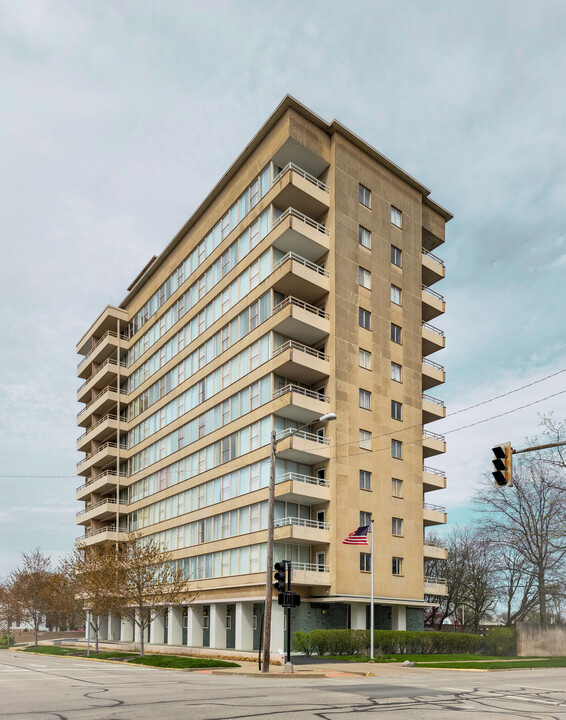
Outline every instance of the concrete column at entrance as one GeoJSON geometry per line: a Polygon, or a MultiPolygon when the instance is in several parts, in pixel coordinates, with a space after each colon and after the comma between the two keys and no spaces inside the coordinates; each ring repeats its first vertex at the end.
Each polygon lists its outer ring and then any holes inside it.
{"type": "Polygon", "coordinates": [[[406,606],[397,606],[393,605],[391,611],[392,609],[391,622],[392,630],[406,630],[406,606]]]}
{"type": "Polygon", "coordinates": [[[108,639],[108,616],[99,616],[99,640],[104,641],[108,639]]]}
{"type": "Polygon", "coordinates": [[[108,639],[111,641],[118,641],[120,638],[120,618],[113,615],[109,615],[108,624],[109,631],[108,634],[108,639]]]}
{"type": "Polygon", "coordinates": [[[183,608],[178,606],[169,606],[168,631],[168,644],[173,645],[182,645],[182,630],[183,608]]]}
{"type": "Polygon", "coordinates": [[[351,607],[351,629],[367,629],[366,624],[366,611],[367,605],[363,603],[352,603],[350,607],[351,607]]]}
{"type": "Polygon", "coordinates": [[[124,642],[134,642],[134,624],[132,619],[124,616],[121,620],[120,636],[120,640],[124,642]]]}
{"type": "Polygon", "coordinates": [[[215,603],[210,605],[210,648],[226,648],[226,603],[215,603]]]}
{"type": "Polygon", "coordinates": [[[187,645],[190,647],[203,647],[203,634],[204,618],[201,606],[192,606],[188,608],[187,625],[187,645]]]}
{"type": "Polygon", "coordinates": [[[280,649],[285,651],[284,638],[284,630],[285,614],[284,609],[276,600],[272,602],[272,617],[271,640],[271,646],[270,650],[271,654],[278,654],[280,649]]]}
{"type": "Polygon", "coordinates": [[[165,620],[164,615],[159,614],[152,620],[151,625],[151,629],[150,636],[152,644],[163,644],[164,640],[165,620]]]}
{"type": "Polygon", "coordinates": [[[236,602],[235,623],[235,646],[237,650],[253,651],[253,603],[236,602]]]}

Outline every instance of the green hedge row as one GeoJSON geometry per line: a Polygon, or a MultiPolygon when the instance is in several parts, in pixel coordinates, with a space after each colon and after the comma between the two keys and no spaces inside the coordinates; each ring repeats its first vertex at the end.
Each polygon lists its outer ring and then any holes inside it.
{"type": "MultiPolygon", "coordinates": [[[[472,634],[439,632],[433,631],[400,631],[374,630],[374,645],[376,654],[386,655],[391,654],[428,654],[439,653],[446,654],[481,653],[493,655],[516,655],[516,641],[513,628],[497,628],[487,632],[487,638],[472,634]]],[[[339,655],[368,654],[370,646],[370,630],[335,629],[333,630],[314,630],[308,633],[299,632],[293,633],[292,640],[293,649],[306,655],[339,655]]]]}

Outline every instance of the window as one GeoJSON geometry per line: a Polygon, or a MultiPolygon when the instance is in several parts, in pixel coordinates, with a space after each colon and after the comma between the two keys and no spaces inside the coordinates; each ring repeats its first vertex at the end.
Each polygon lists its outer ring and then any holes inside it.
{"type": "Polygon", "coordinates": [[[359,432],[359,442],[360,448],[370,450],[371,448],[371,434],[369,431],[360,429],[359,432]]]}
{"type": "Polygon", "coordinates": [[[392,496],[398,498],[403,498],[403,481],[400,479],[392,478],[392,496]]]}
{"type": "Polygon", "coordinates": [[[359,310],[359,326],[365,329],[370,330],[370,325],[371,313],[368,311],[360,307],[359,310]]]}
{"type": "Polygon", "coordinates": [[[391,415],[392,419],[402,421],[402,403],[392,400],[391,403],[391,415]]]}
{"type": "Polygon", "coordinates": [[[371,289],[371,273],[365,269],[359,266],[358,279],[358,284],[367,289],[371,289]]]}
{"type": "Polygon", "coordinates": [[[394,439],[391,439],[391,453],[392,457],[398,459],[402,459],[402,442],[394,439]]]}
{"type": "Polygon", "coordinates": [[[360,515],[359,524],[361,526],[367,526],[371,525],[371,513],[362,511],[360,511],[360,515]]]}
{"type": "Polygon", "coordinates": [[[403,536],[403,519],[394,517],[392,519],[392,536],[403,536]]]}
{"type": "Polygon", "coordinates": [[[402,227],[402,212],[393,206],[391,206],[391,223],[396,226],[400,228],[402,227]]]}
{"type": "Polygon", "coordinates": [[[391,323],[391,340],[397,344],[401,344],[401,332],[402,328],[399,326],[393,323],[391,323]]]}
{"type": "Polygon", "coordinates": [[[398,267],[402,267],[402,251],[394,245],[391,245],[391,263],[398,267]]]}
{"type": "Polygon", "coordinates": [[[402,366],[394,362],[391,362],[391,378],[392,380],[397,382],[401,382],[401,374],[402,366]]]}
{"type": "Polygon", "coordinates": [[[397,557],[392,557],[392,574],[398,576],[403,575],[403,558],[397,557]]]}
{"type": "Polygon", "coordinates": [[[359,366],[365,369],[371,370],[371,353],[363,349],[359,349],[359,366]]]}
{"type": "Polygon", "coordinates": [[[401,305],[401,289],[394,285],[391,285],[391,300],[394,304],[401,305]]]}
{"type": "Polygon", "coordinates": [[[370,471],[360,470],[359,473],[359,483],[360,489],[367,490],[371,490],[371,478],[372,474],[370,471]]]}
{"type": "Polygon", "coordinates": [[[371,554],[367,553],[360,553],[360,572],[371,572],[371,554]]]}
{"type": "Polygon", "coordinates": [[[371,408],[371,392],[361,389],[359,391],[359,404],[360,408],[368,410],[372,409],[371,408]]]}
{"type": "Polygon", "coordinates": [[[371,207],[371,191],[366,187],[359,183],[359,202],[363,205],[369,208],[371,207]]]}
{"type": "Polygon", "coordinates": [[[371,249],[371,232],[365,228],[359,225],[359,244],[367,249],[371,249]]]}

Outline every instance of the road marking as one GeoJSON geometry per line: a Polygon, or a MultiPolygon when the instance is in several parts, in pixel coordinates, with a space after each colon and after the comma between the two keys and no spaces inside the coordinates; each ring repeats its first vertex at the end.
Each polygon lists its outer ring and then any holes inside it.
{"type": "Polygon", "coordinates": [[[517,696],[507,695],[502,697],[505,699],[512,699],[521,700],[525,702],[545,704],[552,705],[563,705],[559,702],[532,698],[524,696],[517,696]]]}

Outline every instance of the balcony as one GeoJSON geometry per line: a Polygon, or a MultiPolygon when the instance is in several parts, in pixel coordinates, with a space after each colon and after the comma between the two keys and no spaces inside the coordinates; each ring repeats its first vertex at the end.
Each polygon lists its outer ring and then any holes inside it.
{"type": "Polygon", "coordinates": [[[77,463],[77,474],[85,476],[89,475],[93,466],[103,470],[113,466],[115,467],[118,457],[124,459],[128,452],[125,444],[119,444],[113,441],[108,441],[98,448],[87,454],[82,460],[77,463]]]}
{"type": "Polygon", "coordinates": [[[434,255],[423,248],[422,251],[422,281],[424,285],[429,286],[437,282],[445,277],[445,268],[443,260],[434,255]]]}
{"type": "Polygon", "coordinates": [[[274,322],[272,329],[301,343],[308,345],[313,345],[325,338],[330,333],[330,317],[327,312],[294,297],[287,297],[272,309],[272,315],[274,322]]]}
{"type": "Polygon", "coordinates": [[[77,439],[77,450],[86,452],[89,448],[92,441],[103,443],[107,441],[111,437],[116,437],[119,423],[117,416],[109,412],[89,428],[77,439]]]}
{"type": "Polygon", "coordinates": [[[275,496],[280,500],[307,505],[312,505],[330,501],[330,485],[329,481],[310,476],[303,475],[296,473],[290,472],[275,477],[275,496]]]}
{"type": "Polygon", "coordinates": [[[115,524],[92,531],[88,531],[84,535],[77,537],[74,544],[78,547],[85,547],[104,542],[118,542],[125,539],[128,535],[127,531],[119,530],[117,532],[115,524]]]}
{"type": "Polygon", "coordinates": [[[435,421],[446,417],[446,409],[443,401],[429,395],[423,394],[422,399],[422,412],[423,424],[435,421]]]}
{"type": "Polygon", "coordinates": [[[103,336],[108,330],[117,331],[119,322],[122,330],[126,328],[128,321],[128,313],[124,309],[109,305],[105,309],[99,316],[79,341],[76,346],[77,353],[81,355],[86,355],[92,348],[94,343],[103,336]]]}
{"type": "Polygon", "coordinates": [[[299,296],[307,302],[316,302],[329,292],[330,288],[329,272],[323,267],[312,262],[293,252],[288,252],[273,265],[271,279],[273,289],[284,295],[299,296]]]}
{"type": "Polygon", "coordinates": [[[91,400],[77,415],[77,424],[85,428],[89,426],[92,415],[103,416],[112,411],[116,413],[118,403],[125,406],[127,404],[126,393],[122,390],[118,391],[116,387],[107,387],[91,400]]]}
{"type": "Polygon", "coordinates": [[[116,517],[117,514],[128,514],[125,508],[127,505],[126,501],[118,501],[114,498],[104,499],[96,503],[87,506],[76,513],[76,524],[84,524],[94,519],[101,521],[116,517]]]}
{"type": "Polygon", "coordinates": [[[310,390],[298,385],[289,384],[273,392],[272,398],[274,402],[272,412],[279,416],[295,421],[301,425],[305,425],[313,422],[329,411],[328,405],[330,402],[330,396],[310,390]]]}
{"type": "Polygon", "coordinates": [[[424,581],[424,590],[425,594],[429,595],[444,596],[448,595],[447,582],[445,578],[441,578],[435,577],[425,576],[424,581]]]}
{"type": "Polygon", "coordinates": [[[329,210],[330,198],[328,186],[295,164],[290,161],[272,181],[273,204],[282,209],[292,207],[313,217],[318,217],[329,210]]]}
{"type": "Polygon", "coordinates": [[[126,373],[127,363],[121,360],[119,367],[116,359],[108,358],[99,366],[98,366],[77,391],[77,398],[78,402],[89,402],[91,391],[98,388],[99,390],[113,383],[115,384],[119,369],[121,375],[126,373]]]}
{"type": "Polygon", "coordinates": [[[122,332],[119,338],[117,332],[108,330],[98,339],[94,343],[83,359],[79,363],[77,367],[77,373],[80,378],[88,378],[92,373],[91,367],[93,363],[100,364],[109,357],[117,354],[118,345],[124,348],[124,344],[128,339],[128,335],[122,332]]]}
{"type": "Polygon", "coordinates": [[[445,507],[428,503],[423,503],[423,525],[426,527],[437,525],[446,524],[447,520],[446,508],[445,507]]]}
{"type": "Polygon", "coordinates": [[[422,285],[422,317],[423,321],[427,322],[441,315],[445,312],[445,302],[443,296],[429,287],[422,285]]]}
{"type": "Polygon", "coordinates": [[[326,227],[294,209],[290,207],[274,221],[271,233],[272,245],[285,253],[292,252],[299,254],[307,260],[315,261],[329,252],[329,231],[326,227]]]}
{"type": "MultiPolygon", "coordinates": [[[[79,501],[86,501],[93,493],[98,494],[106,494],[116,489],[119,480],[117,470],[106,470],[88,481],[76,488],[76,499],[79,501]]],[[[127,478],[125,473],[120,473],[120,478],[127,478]]]]}
{"type": "Polygon", "coordinates": [[[330,439],[311,433],[304,431],[295,431],[291,429],[287,429],[277,435],[277,452],[278,456],[284,459],[299,463],[310,465],[324,461],[329,459],[330,453],[330,439]]]}
{"type": "Polygon", "coordinates": [[[308,586],[330,586],[330,565],[311,563],[302,563],[293,561],[291,564],[292,572],[292,581],[293,585],[308,586]]]}
{"type": "Polygon", "coordinates": [[[274,369],[279,375],[312,385],[328,377],[330,372],[330,359],[329,355],[303,344],[292,340],[288,340],[273,351],[272,356],[275,360],[274,369]]]}
{"type": "Polygon", "coordinates": [[[444,471],[425,466],[423,468],[423,492],[429,492],[440,489],[446,489],[446,475],[444,471]]]}
{"type": "Polygon", "coordinates": [[[315,545],[326,544],[330,543],[330,525],[329,523],[296,517],[286,517],[275,520],[274,540],[277,542],[299,542],[303,544],[315,545]]]}
{"type": "Polygon", "coordinates": [[[445,339],[443,331],[433,326],[426,322],[423,322],[422,327],[422,355],[425,357],[444,348],[445,346],[445,339]]]}
{"type": "Polygon", "coordinates": [[[446,377],[444,367],[439,364],[434,362],[427,358],[423,358],[422,363],[422,389],[425,391],[444,383],[446,377]]]}
{"type": "Polygon", "coordinates": [[[446,452],[446,444],[444,436],[425,430],[423,430],[423,457],[429,457],[446,452]]]}
{"type": "Polygon", "coordinates": [[[441,540],[429,540],[425,538],[423,546],[423,554],[425,560],[445,560],[447,557],[446,543],[441,540]]]}

